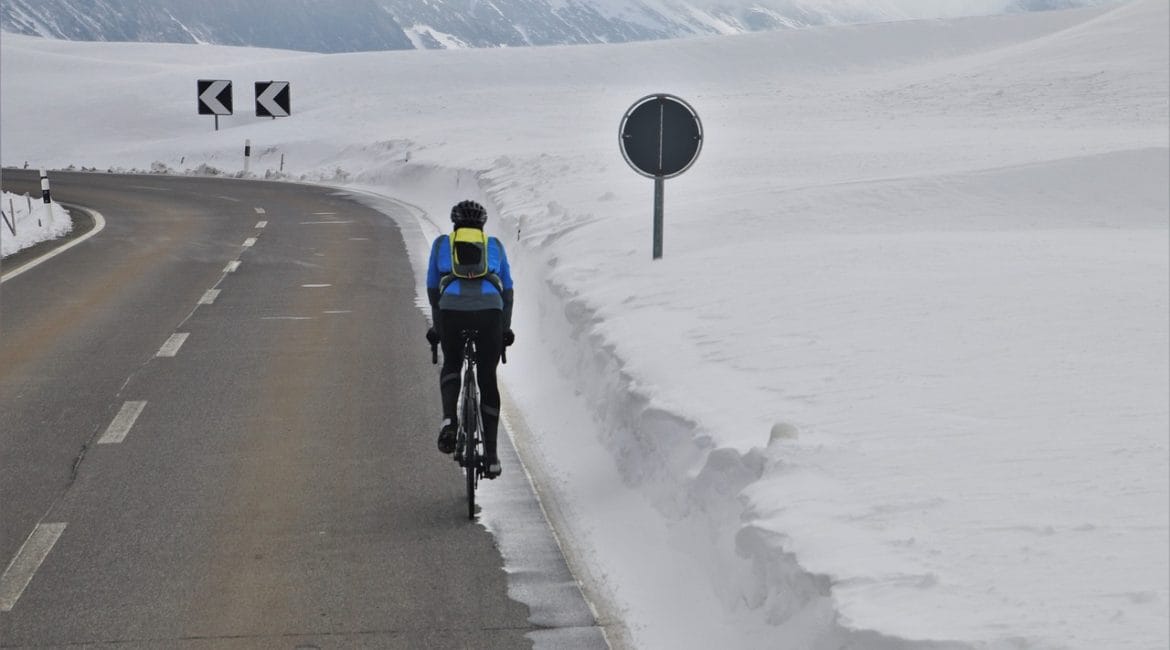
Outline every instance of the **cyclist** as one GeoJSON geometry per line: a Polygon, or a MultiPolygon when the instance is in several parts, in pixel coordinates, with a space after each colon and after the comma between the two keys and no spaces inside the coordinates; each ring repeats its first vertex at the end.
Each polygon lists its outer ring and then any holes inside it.
{"type": "Polygon", "coordinates": [[[450,454],[455,450],[457,429],[456,416],[462,359],[461,332],[467,330],[476,331],[477,369],[483,427],[485,478],[496,478],[502,472],[496,449],[500,401],[495,372],[504,346],[514,343],[511,321],[513,302],[513,284],[504,247],[497,238],[487,236],[482,232],[488,216],[485,208],[475,201],[465,200],[454,205],[450,214],[454,232],[436,238],[432,245],[428,267],[427,282],[428,299],[431,306],[433,327],[427,331],[428,342],[441,344],[444,356],[439,378],[443,417],[437,445],[441,453],[450,454]]]}

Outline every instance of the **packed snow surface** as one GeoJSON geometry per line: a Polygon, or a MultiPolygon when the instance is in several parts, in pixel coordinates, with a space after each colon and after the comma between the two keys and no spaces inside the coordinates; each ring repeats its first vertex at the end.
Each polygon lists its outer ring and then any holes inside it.
{"type": "Polygon", "coordinates": [[[401,222],[421,277],[429,238],[445,228],[448,205],[467,196],[486,201],[517,272],[516,346],[502,371],[512,421],[575,567],[607,623],[620,623],[636,647],[1165,649],[1169,644],[1170,221],[1170,9],[1164,0],[1138,0],[1098,9],[828,28],[671,42],[560,48],[326,55],[203,46],[77,44],[4,36],[1,154],[5,163],[238,173],[245,137],[253,141],[252,170],[275,178],[282,153],[288,177],[343,186],[377,204],[370,191],[411,204],[416,219],[401,222]],[[650,260],[652,183],[629,170],[618,151],[618,121],[634,100],[653,92],[676,93],[697,108],[706,137],[698,164],[666,185],[665,258],[650,260]],[[234,79],[240,109],[252,80],[290,79],[295,113],[288,119],[222,118],[220,132],[194,113],[196,78],[234,79]]]}
{"type": "Polygon", "coordinates": [[[18,195],[4,191],[0,196],[0,209],[3,213],[3,219],[0,223],[0,257],[5,257],[43,241],[63,236],[72,231],[72,222],[67,210],[56,204],[46,205],[38,195],[35,199],[27,195],[18,195]]]}

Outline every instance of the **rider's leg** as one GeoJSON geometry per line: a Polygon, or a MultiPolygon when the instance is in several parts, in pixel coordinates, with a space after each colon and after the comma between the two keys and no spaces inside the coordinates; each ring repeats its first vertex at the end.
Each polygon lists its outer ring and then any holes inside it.
{"type": "Polygon", "coordinates": [[[484,427],[484,438],[485,456],[489,461],[497,459],[497,439],[500,399],[497,383],[496,370],[501,355],[503,330],[502,321],[502,312],[498,310],[485,310],[477,313],[477,328],[479,332],[477,343],[477,371],[481,402],[481,411],[484,427]]]}
{"type": "Polygon", "coordinates": [[[460,382],[462,350],[459,335],[460,331],[468,326],[466,312],[443,310],[441,314],[440,336],[443,353],[443,362],[440,372],[440,389],[443,417],[439,441],[439,449],[445,453],[452,453],[455,445],[456,414],[460,382]]]}

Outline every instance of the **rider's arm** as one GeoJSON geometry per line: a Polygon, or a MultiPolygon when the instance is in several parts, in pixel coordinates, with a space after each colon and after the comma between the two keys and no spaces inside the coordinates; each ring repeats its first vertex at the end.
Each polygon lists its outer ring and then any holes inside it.
{"type": "Polygon", "coordinates": [[[505,331],[511,329],[511,325],[513,306],[513,289],[505,289],[502,295],[504,304],[503,315],[503,327],[505,331]]]}
{"type": "Polygon", "coordinates": [[[513,282],[507,257],[506,252],[502,244],[497,241],[500,252],[500,269],[498,274],[501,281],[503,305],[503,326],[505,330],[511,329],[511,324],[513,308],[513,282]]]}
{"type": "Polygon", "coordinates": [[[431,307],[432,323],[435,330],[441,334],[439,301],[440,295],[440,284],[441,274],[438,264],[440,246],[443,237],[434,239],[429,259],[427,277],[427,294],[429,303],[431,307]]]}

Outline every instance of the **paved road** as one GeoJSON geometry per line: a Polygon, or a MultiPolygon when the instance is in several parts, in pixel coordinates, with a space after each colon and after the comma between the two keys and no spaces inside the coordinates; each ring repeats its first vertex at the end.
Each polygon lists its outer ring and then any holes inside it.
{"type": "MultiPolygon", "coordinates": [[[[462,485],[455,465],[435,451],[432,431],[439,418],[434,371],[422,335],[427,325],[414,304],[414,280],[400,235],[391,219],[329,190],[286,184],[164,177],[56,174],[54,196],[98,209],[108,223],[102,232],[58,257],[0,285],[0,566],[36,568],[22,591],[10,575],[0,590],[0,647],[116,643],[131,647],[256,648],[530,648],[536,626],[527,606],[509,599],[503,562],[489,532],[465,519],[462,485]],[[158,357],[169,341],[176,354],[158,357]]],[[[601,641],[581,602],[559,619],[579,645],[596,647],[601,641]]],[[[33,177],[5,171],[5,189],[37,192],[33,177]]]]}

